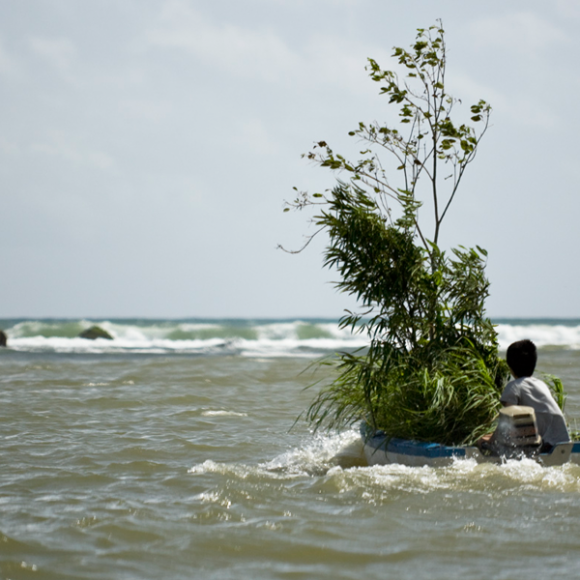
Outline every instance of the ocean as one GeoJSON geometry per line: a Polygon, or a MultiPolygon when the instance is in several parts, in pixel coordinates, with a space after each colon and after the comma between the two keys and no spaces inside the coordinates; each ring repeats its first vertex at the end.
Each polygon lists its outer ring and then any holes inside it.
{"type": "MultiPolygon", "coordinates": [[[[338,351],[365,347],[365,337],[340,330],[335,320],[315,319],[293,320],[6,320],[0,326],[8,334],[8,348],[0,350],[0,579],[93,579],[408,579],[511,579],[577,575],[580,564],[580,465],[544,468],[529,460],[497,466],[458,461],[448,468],[410,468],[398,465],[368,467],[360,457],[360,441],[356,428],[342,433],[313,433],[300,416],[332,370],[316,363],[338,351]],[[96,323],[112,335],[114,340],[78,338],[78,333],[96,323]]],[[[561,376],[568,392],[567,416],[573,428],[580,417],[580,320],[497,320],[501,348],[520,338],[531,338],[539,347],[538,370],[561,376]]]]}

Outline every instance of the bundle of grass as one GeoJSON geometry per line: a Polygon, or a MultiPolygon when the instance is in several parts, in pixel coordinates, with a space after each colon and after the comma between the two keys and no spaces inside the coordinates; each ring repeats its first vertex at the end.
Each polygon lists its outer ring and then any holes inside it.
{"type": "Polygon", "coordinates": [[[339,428],[361,420],[367,421],[375,430],[381,430],[392,436],[412,440],[436,442],[447,445],[473,444],[479,437],[493,430],[494,421],[501,406],[499,399],[501,392],[497,379],[506,375],[502,360],[498,360],[495,368],[490,369],[476,350],[470,345],[465,347],[456,347],[442,353],[436,364],[430,368],[418,360],[414,365],[411,360],[401,361],[387,370],[376,364],[366,355],[358,356],[343,352],[339,365],[339,376],[328,386],[321,391],[308,410],[307,417],[317,428],[321,426],[339,428]]]}
{"type": "Polygon", "coordinates": [[[446,49],[441,25],[419,30],[411,49],[394,48],[394,56],[407,77],[401,83],[395,72],[382,70],[375,60],[369,59],[370,79],[381,84],[380,92],[389,98],[389,103],[399,107],[400,127],[360,123],[358,129],[349,133],[365,142],[360,161],[352,162],[333,151],[325,141],[318,142],[307,157],[324,167],[350,175],[327,194],[302,192],[290,206],[298,209],[318,205],[322,209],[314,218],[321,231],[327,231],[330,240],[325,253],[325,265],[338,269],[341,279],[336,285],[343,291],[356,297],[364,309],[361,313],[349,313],[341,319],[341,327],[368,333],[369,347],[364,352],[340,354],[335,380],[321,391],[306,414],[315,426],[340,427],[361,419],[392,436],[451,444],[468,444],[490,430],[498,410],[501,391],[508,376],[507,367],[498,355],[497,333],[484,311],[489,285],[484,274],[486,251],[479,247],[468,249],[460,246],[447,254],[438,247],[441,225],[456,194],[467,165],[474,159],[479,143],[487,128],[491,107],[482,99],[470,108],[470,118],[481,130],[452,120],[451,113],[458,102],[445,91],[446,49]],[[433,218],[431,236],[419,215],[419,210],[428,200],[433,218]],[[386,152],[391,159],[382,159],[376,151],[386,152]],[[399,184],[393,185],[393,176],[399,176],[399,184]]]}

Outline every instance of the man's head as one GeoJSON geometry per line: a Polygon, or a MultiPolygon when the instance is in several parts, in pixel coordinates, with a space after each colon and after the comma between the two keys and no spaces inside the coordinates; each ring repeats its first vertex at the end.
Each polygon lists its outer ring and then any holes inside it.
{"type": "Polygon", "coordinates": [[[512,343],[508,348],[506,357],[507,363],[511,370],[513,375],[518,378],[532,376],[537,362],[537,352],[536,347],[532,341],[526,339],[512,343]]]}

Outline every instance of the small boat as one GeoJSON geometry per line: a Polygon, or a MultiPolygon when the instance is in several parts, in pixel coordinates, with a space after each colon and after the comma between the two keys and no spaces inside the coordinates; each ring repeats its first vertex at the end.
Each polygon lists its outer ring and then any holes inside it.
{"type": "MultiPolygon", "coordinates": [[[[473,459],[478,463],[501,463],[505,461],[505,457],[494,455],[484,455],[477,446],[448,446],[436,443],[422,442],[390,437],[381,431],[373,432],[367,424],[363,422],[361,429],[365,457],[369,465],[402,464],[408,466],[427,466],[438,467],[447,466],[459,459],[473,459]]],[[[566,442],[555,445],[549,453],[537,453],[532,457],[545,467],[559,466],[570,461],[580,465],[580,442],[566,442]]]]}

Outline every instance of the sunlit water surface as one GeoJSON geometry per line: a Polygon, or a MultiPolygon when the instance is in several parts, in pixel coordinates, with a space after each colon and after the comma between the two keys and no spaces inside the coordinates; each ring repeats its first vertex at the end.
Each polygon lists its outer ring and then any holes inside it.
{"type": "MultiPolygon", "coordinates": [[[[0,505],[0,576],[4,579],[300,579],[459,578],[463,579],[577,577],[580,563],[580,467],[573,465],[547,469],[527,460],[498,466],[459,461],[449,468],[368,467],[359,459],[360,443],[356,432],[313,436],[303,422],[292,424],[314,395],[303,388],[324,376],[321,371],[302,372],[310,361],[303,357],[196,356],[188,354],[22,352],[4,349],[0,353],[0,426],[1,452],[0,505]]],[[[570,392],[568,414],[580,418],[580,351],[543,349],[540,354],[543,370],[562,375],[570,392]]]]}

